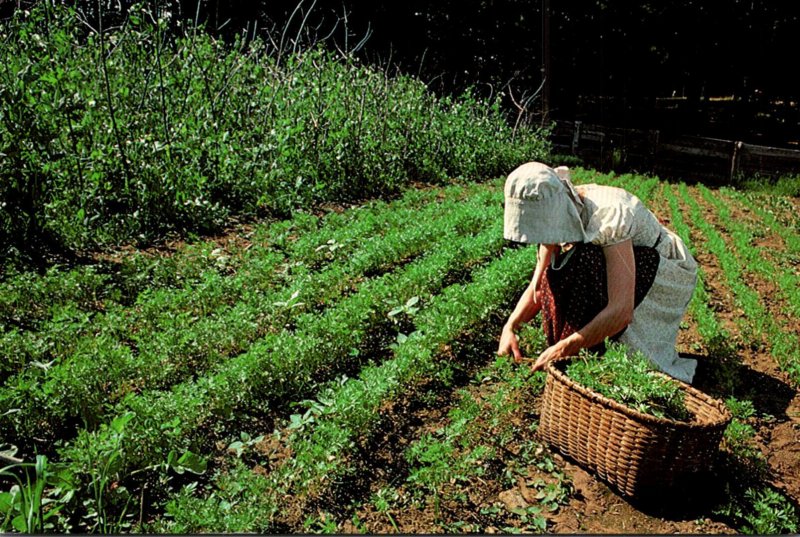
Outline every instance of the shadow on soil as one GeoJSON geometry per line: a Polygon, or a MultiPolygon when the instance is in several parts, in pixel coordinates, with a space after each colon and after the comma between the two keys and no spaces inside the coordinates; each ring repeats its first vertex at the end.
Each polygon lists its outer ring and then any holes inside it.
{"type": "MultiPolygon", "coordinates": [[[[627,499],[632,506],[649,515],[677,521],[707,517],[736,527],[737,521],[720,513],[720,508],[735,498],[741,498],[747,488],[778,490],[770,484],[770,470],[763,459],[743,457],[721,450],[712,467],[708,471],[692,475],[684,482],[678,483],[671,489],[645,499],[627,499]]],[[[693,386],[714,397],[724,400],[731,396],[741,400],[751,401],[758,415],[771,415],[779,420],[788,419],[786,412],[797,393],[791,386],[777,378],[755,370],[741,363],[741,359],[734,354],[719,356],[688,354],[681,353],[682,357],[698,359],[698,366],[693,386]]],[[[800,507],[796,501],[784,495],[797,511],[800,507]]]]}
{"type": "Polygon", "coordinates": [[[739,399],[744,399],[752,402],[756,411],[761,415],[768,414],[778,418],[786,418],[786,411],[797,392],[788,384],[770,375],[757,371],[738,361],[734,361],[729,358],[721,359],[715,356],[681,353],[681,357],[698,359],[698,366],[693,386],[710,395],[723,400],[732,395],[739,399]]]}

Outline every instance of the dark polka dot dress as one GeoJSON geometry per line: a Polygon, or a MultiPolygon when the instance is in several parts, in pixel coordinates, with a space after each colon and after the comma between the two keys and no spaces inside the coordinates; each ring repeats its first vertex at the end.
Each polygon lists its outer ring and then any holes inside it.
{"type": "MultiPolygon", "coordinates": [[[[584,327],[605,307],[608,301],[606,263],[602,247],[588,243],[580,243],[556,255],[544,273],[542,281],[542,308],[543,326],[548,345],[552,345],[584,327]]],[[[656,276],[659,265],[659,254],[655,248],[634,246],[636,273],[635,303],[637,307],[647,294],[656,276]]],[[[604,352],[604,346],[602,343],[589,350],[596,352],[604,352]]],[[[611,339],[617,338],[625,331],[623,330],[611,339]]]]}

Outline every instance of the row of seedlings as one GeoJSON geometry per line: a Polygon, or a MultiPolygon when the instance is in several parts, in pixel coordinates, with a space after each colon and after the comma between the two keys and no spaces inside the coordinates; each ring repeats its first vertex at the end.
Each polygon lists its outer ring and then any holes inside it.
{"type": "MultiPolygon", "coordinates": [[[[797,516],[794,508],[786,496],[771,485],[764,456],[755,444],[757,415],[753,402],[747,398],[741,400],[734,396],[739,387],[737,368],[741,361],[731,343],[731,336],[721,327],[720,334],[705,343],[712,356],[721,361],[714,383],[720,384],[717,391],[729,397],[724,401],[734,417],[723,435],[727,456],[721,462],[723,476],[720,483],[726,493],[714,511],[715,515],[721,516],[739,531],[750,534],[783,533],[792,528],[793,521],[797,516]],[[776,518],[778,512],[789,516],[780,515],[776,518]]],[[[683,182],[675,188],[686,204],[686,214],[691,216],[697,232],[704,245],[725,269],[718,253],[728,262],[730,254],[726,250],[715,229],[706,222],[695,199],[691,195],[687,186],[683,182]]],[[[713,325],[719,322],[708,324],[707,332],[713,335],[713,325]]],[[[725,273],[726,283],[730,285],[729,275],[725,273]]],[[[668,189],[671,199],[675,198],[673,191],[668,189]]]]}
{"type": "MultiPolygon", "coordinates": [[[[345,255],[358,246],[362,240],[404,221],[435,199],[434,194],[420,195],[413,191],[408,196],[389,204],[379,203],[347,212],[343,215],[333,212],[323,219],[304,213],[297,213],[293,219],[258,228],[253,233],[255,246],[239,256],[225,254],[210,241],[165,258],[183,268],[175,277],[183,281],[178,285],[155,285],[144,290],[131,302],[136,307],[132,309],[114,303],[101,305],[103,315],[111,316],[111,321],[105,321],[102,315],[80,317],[81,301],[47,301],[38,299],[34,302],[41,308],[44,303],[51,309],[51,323],[36,323],[35,330],[12,329],[3,334],[0,346],[6,358],[3,367],[10,368],[14,362],[23,367],[33,361],[45,362],[50,357],[68,355],[83,335],[94,336],[100,331],[122,330],[115,321],[127,314],[125,321],[135,327],[137,332],[150,330],[169,317],[191,310],[209,313],[238,301],[243,291],[269,289],[286,274],[288,269],[278,270],[287,262],[295,272],[305,268],[309,271],[316,270],[332,258],[331,251],[345,255]],[[221,277],[232,273],[245,272],[235,278],[221,277]],[[191,272],[191,266],[201,267],[191,272]]],[[[4,282],[6,317],[29,318],[28,303],[23,303],[24,290],[13,288],[18,283],[4,282]]],[[[455,203],[462,194],[452,187],[441,192],[446,202],[455,203]]],[[[48,289],[59,282],[49,274],[42,279],[49,281],[48,289]]],[[[79,283],[67,278],[65,287],[79,287],[79,283]]],[[[142,277],[153,277],[152,271],[141,270],[142,277]]],[[[94,287],[89,287],[90,297],[95,297],[94,287]]],[[[28,278],[23,282],[38,288],[28,278]]]]}
{"type": "MultiPolygon", "coordinates": [[[[23,439],[34,431],[41,436],[45,430],[57,435],[64,423],[85,423],[89,426],[102,422],[108,408],[128,394],[155,388],[162,389],[229,356],[235,356],[270,331],[279,331],[303,313],[322,307],[347,293],[368,275],[381,273],[447,240],[450,233],[462,234],[484,225],[483,213],[492,209],[494,196],[485,190],[470,204],[454,201],[435,205],[429,219],[404,219],[406,227],[395,226],[383,235],[358,233],[358,246],[349,248],[349,255],[340,255],[317,273],[306,271],[301,264],[292,266],[294,274],[284,277],[283,285],[273,289],[262,288],[259,281],[266,272],[280,272],[274,264],[276,256],[269,256],[264,267],[255,261],[232,278],[241,289],[237,303],[209,312],[188,311],[166,315],[160,330],[143,328],[128,340],[117,340],[101,332],[91,338],[85,338],[81,351],[36,377],[24,375],[15,382],[9,381],[0,395],[0,409],[16,411],[5,418],[13,426],[17,437],[23,439]]],[[[393,211],[393,215],[410,216],[404,211],[393,211]]],[[[380,218],[379,223],[386,224],[387,218],[380,218]]]]}
{"type": "MultiPolygon", "coordinates": [[[[284,401],[308,395],[322,383],[349,369],[357,369],[374,352],[375,334],[392,330],[393,324],[386,312],[417,297],[422,303],[473,266],[497,254],[503,246],[500,225],[494,225],[473,237],[447,241],[429,254],[410,263],[401,269],[364,282],[357,290],[320,314],[304,313],[296,320],[296,329],[267,334],[246,352],[221,363],[197,379],[179,384],[166,391],[150,391],[126,397],[116,408],[117,417],[93,431],[84,430],[59,453],[76,478],[76,487],[84,492],[100,473],[110,471],[117,482],[141,473],[158,476],[197,461],[196,453],[205,452],[216,436],[251,415],[274,420],[284,401]],[[110,467],[97,450],[106,447],[116,463],[110,467]]],[[[84,508],[93,509],[97,518],[104,517],[95,501],[84,508]]]]}
{"type": "MultiPolygon", "coordinates": [[[[52,267],[42,276],[29,272],[9,277],[0,283],[0,353],[3,357],[0,367],[4,377],[34,364],[45,364],[72,353],[82,336],[93,337],[100,331],[120,330],[118,320],[127,314],[125,321],[141,331],[150,329],[171,315],[178,315],[188,310],[212,311],[224,304],[235,303],[244,289],[267,289],[274,285],[273,279],[282,273],[278,268],[284,263],[318,269],[331,257],[330,250],[345,254],[362,240],[403,221],[438,198],[455,201],[464,195],[464,187],[449,187],[444,189],[412,190],[393,202],[374,202],[342,214],[331,212],[323,218],[299,211],[292,219],[258,226],[247,234],[252,243],[221,248],[214,239],[180,247],[171,255],[125,254],[112,274],[107,266],[95,265],[64,270],[52,267]],[[252,273],[244,280],[223,277],[241,270],[252,273]],[[327,242],[327,250],[319,246],[327,242]]],[[[466,190],[475,192],[478,187],[474,185],[466,190]]]]}
{"type": "Polygon", "coordinates": [[[729,204],[703,185],[698,185],[701,196],[710,205],[714,207],[721,226],[727,230],[737,253],[747,264],[748,270],[758,274],[763,278],[776,282],[781,303],[781,309],[787,316],[794,317],[800,316],[800,275],[796,274],[793,269],[772,260],[771,255],[755,245],[756,239],[770,232],[763,222],[756,224],[732,217],[729,204]]]}
{"type": "MultiPolygon", "coordinates": [[[[732,233],[733,243],[731,248],[718,231],[704,219],[699,205],[693,197],[688,200],[697,225],[706,234],[708,248],[717,256],[729,286],[733,292],[736,304],[745,313],[739,324],[748,341],[758,342],[767,348],[778,364],[787,373],[794,383],[800,385],[800,363],[796,358],[800,353],[800,346],[797,335],[783,328],[763,305],[761,296],[748,282],[742,267],[746,265],[749,269],[768,277],[776,272],[776,268],[751,247],[749,234],[723,212],[720,216],[726,226],[732,233]]],[[[698,187],[702,196],[711,207],[716,207],[713,194],[702,185],[698,187]]],[[[689,196],[688,189],[684,187],[687,197],[689,196]]]]}
{"type": "Polygon", "coordinates": [[[292,455],[264,476],[238,460],[225,472],[219,474],[210,490],[185,489],[166,507],[171,520],[170,531],[185,532],[214,531],[235,532],[276,530],[275,519],[280,516],[286,497],[304,494],[342,478],[350,470],[350,454],[360,440],[376,430],[381,421],[381,408],[427,375],[435,374],[441,364],[438,360],[449,343],[461,337],[509,302],[529,277],[535,253],[533,249],[508,250],[502,257],[474,273],[470,284],[453,284],[434,297],[416,313],[414,320],[415,331],[397,339],[392,349],[392,356],[381,363],[363,368],[357,376],[331,385],[317,396],[317,401],[302,418],[310,426],[284,427],[291,433],[279,440],[285,442],[292,455]]]}
{"type": "Polygon", "coordinates": [[[753,203],[749,197],[729,188],[724,188],[720,190],[725,194],[728,201],[741,204],[744,209],[750,212],[753,216],[748,222],[747,230],[755,236],[777,235],[783,243],[783,247],[779,250],[771,250],[762,252],[767,258],[772,259],[780,268],[773,277],[789,300],[791,309],[790,314],[796,317],[800,317],[800,301],[798,287],[798,280],[800,280],[800,273],[789,268],[797,265],[800,260],[800,227],[797,223],[785,225],[781,223],[772,211],[760,205],[753,203]]]}

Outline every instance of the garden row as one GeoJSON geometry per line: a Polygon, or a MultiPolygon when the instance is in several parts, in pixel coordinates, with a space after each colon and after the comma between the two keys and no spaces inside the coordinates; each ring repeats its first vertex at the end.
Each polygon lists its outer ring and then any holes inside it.
{"type": "Polygon", "coordinates": [[[780,326],[774,321],[750,317],[754,314],[770,317],[774,315],[764,306],[774,298],[767,295],[754,295],[750,287],[741,285],[742,272],[732,256],[751,256],[746,252],[756,250],[753,240],[741,241],[742,225],[725,217],[727,209],[738,202],[731,199],[726,206],[703,185],[690,188],[684,183],[677,185],[664,185],[663,193],[669,201],[673,227],[695,253],[710,254],[722,271],[711,283],[701,265],[697,289],[689,306],[689,316],[702,340],[701,350],[712,363],[709,388],[714,396],[723,399],[734,417],[724,433],[724,452],[718,469],[719,485],[726,492],[712,514],[721,517],[742,533],[763,534],[794,532],[798,529],[796,501],[771,483],[792,477],[776,475],[769,467],[765,455],[756,441],[757,427],[770,427],[775,417],[756,407],[755,401],[762,397],[750,391],[761,387],[743,387],[742,371],[747,367],[741,361],[745,349],[766,349],[778,365],[787,370],[790,382],[797,383],[791,372],[796,367],[798,354],[784,355],[782,345],[794,338],[790,326],[780,326]],[[718,304],[728,302],[723,308],[749,307],[748,315],[738,316],[735,323],[718,318],[716,311],[718,304]],[[716,216],[724,216],[711,224],[701,210],[698,198],[720,212],[716,216]],[[739,235],[739,241],[726,242],[719,233],[723,230],[739,235]],[[766,340],[756,328],[766,324],[774,341],[766,340]],[[688,217],[692,225],[686,226],[684,215],[688,217]],[[712,307],[712,296],[717,305],[712,307]]]}
{"type": "Polygon", "coordinates": [[[143,291],[132,306],[117,305],[91,316],[83,314],[66,322],[60,311],[37,331],[9,332],[2,339],[8,359],[24,360],[20,373],[8,379],[0,392],[1,425],[9,439],[58,433],[65,422],[73,420],[91,427],[103,420],[106,410],[128,394],[153,388],[164,389],[190,375],[197,375],[225,357],[237,355],[268,334],[277,336],[290,330],[301,316],[320,311],[327,305],[350,292],[363,279],[380,275],[456,237],[482,230],[497,210],[496,195],[484,189],[464,202],[457,196],[428,204],[425,209],[398,204],[383,206],[384,212],[369,209],[354,211],[350,222],[333,231],[324,226],[317,232],[302,234],[291,243],[291,248],[263,248],[240,264],[234,275],[223,275],[214,270],[203,272],[203,278],[184,287],[143,291]],[[32,356],[30,350],[47,353],[32,356]]]}
{"type": "MultiPolygon", "coordinates": [[[[248,342],[244,351],[226,356],[210,356],[205,367],[189,368],[191,374],[168,389],[157,389],[158,381],[140,380],[156,385],[128,392],[111,405],[98,397],[95,409],[86,407],[82,384],[49,384],[64,393],[74,392],[74,401],[97,425],[80,428],[72,441],[69,434],[60,440],[59,463],[67,469],[73,492],[71,498],[83,496],[99,483],[119,482],[132,475],[143,477],[190,466],[211,442],[208,427],[223,429],[247,415],[275,418],[287,402],[313,392],[321,383],[383,359],[382,352],[410,327],[408,315],[446,287],[467,277],[473,268],[498,255],[503,246],[498,192],[484,189],[466,200],[436,202],[411,214],[398,210],[399,220],[388,225],[386,230],[358,242],[359,246],[338,256],[337,239],[328,239],[319,246],[336,256],[316,272],[301,270],[296,282],[287,278],[279,296],[271,297],[268,304],[281,297],[281,307],[266,310],[273,324],[248,342]]],[[[3,416],[31,436],[49,427],[56,431],[65,420],[63,406],[50,404],[50,393],[34,392],[36,403],[18,397],[19,387],[7,385],[4,393],[22,405],[3,416]],[[25,424],[37,419],[38,431],[25,424]]],[[[95,521],[106,520],[107,500],[97,495],[80,509],[95,516],[95,521]]],[[[152,369],[153,376],[170,367],[173,356],[166,353],[154,358],[160,365],[152,369]]],[[[52,368],[44,377],[57,370],[75,376],[74,359],[72,367],[52,368]]],[[[98,367],[84,379],[101,386],[93,375],[105,373],[98,367]]],[[[229,320],[216,326],[224,334],[230,327],[229,320]]],[[[256,309],[264,303],[246,304],[256,309]]]]}
{"type": "Polygon", "coordinates": [[[733,294],[735,303],[744,313],[739,325],[742,337],[752,344],[765,346],[781,368],[785,371],[795,385],[800,385],[800,340],[795,329],[800,296],[799,278],[792,270],[775,264],[754,244],[752,231],[744,223],[731,219],[728,207],[709,190],[702,186],[697,187],[703,200],[716,210],[720,228],[727,230],[730,238],[727,242],[720,231],[705,219],[696,199],[690,195],[686,186],[681,184],[681,191],[690,209],[694,222],[705,238],[705,248],[717,258],[729,288],[733,294]],[[763,297],[753,284],[754,278],[775,279],[777,296],[763,297]],[[779,300],[787,321],[780,322],[774,312],[765,307],[765,298],[779,300]]]}
{"type": "MultiPolygon", "coordinates": [[[[541,376],[492,358],[497,330],[533,271],[534,248],[507,248],[501,236],[500,184],[409,193],[398,201],[256,231],[252,248],[227,271],[216,269],[182,287],[142,289],[133,303],[114,305],[121,318],[137,319],[138,329],[108,328],[122,345],[128,345],[134,358],[172,327],[198,340],[217,337],[198,361],[181,345],[166,342],[147,375],[120,377],[140,384],[119,395],[109,389],[85,415],[19,399],[2,417],[17,437],[26,440],[48,429],[63,436],[49,453],[51,474],[47,494],[50,529],[99,531],[226,532],[341,531],[345,520],[378,513],[392,526],[403,509],[431,507],[440,530],[482,531],[491,526],[512,531],[547,531],[548,513],[562,508],[569,499],[569,481],[531,437],[536,417],[526,412],[523,425],[510,419],[521,396],[529,403],[541,389],[541,376]],[[389,411],[397,401],[429,398],[450,409],[434,433],[421,426],[399,455],[407,462],[390,470],[381,484],[347,497],[353,503],[335,508],[322,499],[358,487],[374,446],[399,417],[389,411]],[[541,505],[512,512],[472,493],[483,479],[508,485],[524,475],[513,469],[535,465],[557,474],[529,484],[541,505]],[[247,317],[250,328],[227,348],[224,334],[236,325],[231,310],[247,317]],[[484,385],[496,396],[482,401],[465,384],[484,385]],[[220,285],[236,298],[228,301],[213,292],[220,285]],[[476,513],[470,521],[458,519],[458,508],[476,513]],[[442,394],[425,396],[432,378],[442,394]],[[37,428],[24,428],[32,416],[39,420],[37,428]],[[209,322],[206,332],[194,330],[209,322]]],[[[693,190],[638,176],[602,176],[575,169],[575,182],[601,182],[625,187],[650,204],[667,199],[672,227],[695,252],[712,253],[724,267],[726,255],[746,256],[742,239],[734,247],[714,241],[716,230],[699,211],[693,190]]],[[[729,500],[719,511],[738,528],[766,528],[767,513],[792,512],[785,499],[767,485],[763,474],[737,484],[743,465],[733,462],[721,480],[729,488],[729,500]]],[[[736,354],[731,338],[709,302],[711,295],[724,295],[737,277],[711,282],[702,270],[689,317],[702,339],[701,350],[723,361],[720,349],[736,354]]],[[[753,404],[729,397],[737,428],[726,432],[726,451],[757,459],[752,442],[753,404]]],[[[67,382],[94,382],[99,367],[84,377],[67,376],[78,362],[78,352],[31,375],[26,368],[12,377],[44,380],[27,392],[31,399],[46,400],[50,394],[39,390],[54,371],[67,382]]],[[[55,322],[43,314],[37,327],[16,332],[27,337],[53,333],[55,322]]],[[[543,349],[541,334],[535,326],[524,335],[529,356],[543,349]]],[[[97,332],[113,314],[97,311],[97,332]]],[[[758,335],[751,325],[741,325],[742,334],[758,335]]],[[[76,329],[78,340],[92,333],[76,329]]],[[[4,393],[18,393],[12,382],[4,393]]]]}
{"type": "Polygon", "coordinates": [[[307,413],[294,419],[307,426],[284,427],[290,434],[285,442],[294,455],[267,475],[260,475],[244,464],[240,464],[220,475],[210,496],[198,500],[185,488],[168,510],[178,521],[177,531],[267,531],[274,530],[275,517],[279,517],[286,495],[301,495],[336,482],[351,469],[353,448],[376,431],[381,421],[379,410],[392,400],[421,381],[425,375],[437,375],[437,369],[448,367],[438,359],[446,355],[444,348],[462,337],[490,329],[494,325],[486,320],[499,320],[498,311],[507,311],[509,304],[524,286],[535,258],[533,249],[509,250],[504,256],[476,273],[468,284],[457,284],[447,288],[414,316],[414,332],[395,345],[382,365],[363,369],[357,378],[349,379],[322,392],[307,413]]]}

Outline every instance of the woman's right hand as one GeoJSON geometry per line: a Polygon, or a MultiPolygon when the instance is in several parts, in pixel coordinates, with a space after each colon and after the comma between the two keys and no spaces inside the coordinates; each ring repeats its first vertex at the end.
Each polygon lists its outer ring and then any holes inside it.
{"type": "Polygon", "coordinates": [[[503,328],[497,352],[498,356],[512,355],[516,364],[520,364],[522,360],[522,354],[519,348],[518,337],[510,325],[506,324],[503,328]]]}

